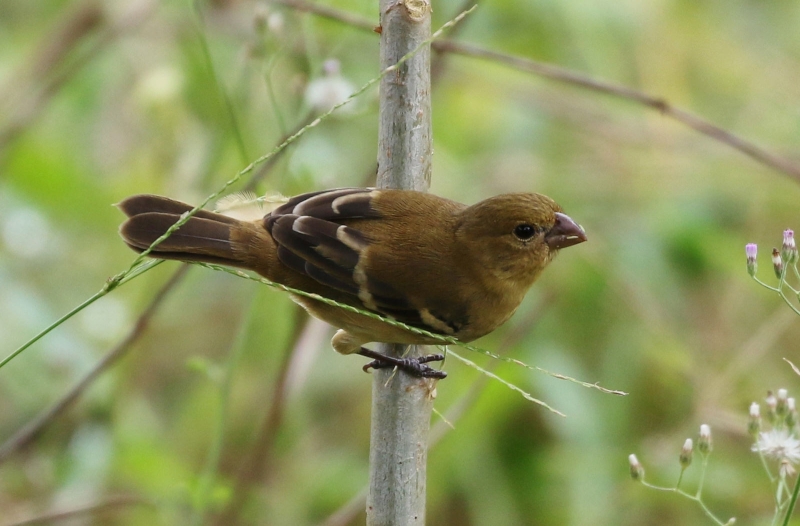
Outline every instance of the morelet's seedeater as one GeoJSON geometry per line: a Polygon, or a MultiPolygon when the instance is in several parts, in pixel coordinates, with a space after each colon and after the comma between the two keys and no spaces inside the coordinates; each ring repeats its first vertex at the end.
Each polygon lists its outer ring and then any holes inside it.
{"type": "MultiPolygon", "coordinates": [[[[272,281],[389,317],[412,326],[468,342],[488,334],[510,318],[531,286],[559,250],[587,240],[584,232],[551,198],[535,193],[503,194],[469,206],[426,193],[403,190],[381,190],[370,188],[343,188],[298,195],[251,221],[202,210],[149,253],[155,258],[216,263],[252,270],[272,281]]],[[[431,357],[411,361],[388,357],[361,347],[368,342],[435,344],[439,341],[302,296],[293,296],[310,314],[339,328],[331,343],[340,354],[358,353],[376,359],[372,367],[398,366],[416,376],[445,377],[444,373],[424,365],[431,357]]],[[[142,252],[193,207],[166,197],[136,194],[117,205],[129,218],[120,228],[121,236],[132,249],[142,252]]]]}

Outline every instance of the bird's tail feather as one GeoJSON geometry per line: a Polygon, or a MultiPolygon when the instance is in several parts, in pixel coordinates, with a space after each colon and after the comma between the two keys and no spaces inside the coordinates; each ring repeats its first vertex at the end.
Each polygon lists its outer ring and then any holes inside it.
{"type": "MultiPolygon", "coordinates": [[[[204,210],[200,210],[178,229],[154,248],[151,254],[155,258],[205,262],[237,266],[241,266],[244,262],[235,247],[236,244],[232,238],[233,230],[242,223],[236,219],[204,210]]],[[[146,250],[154,241],[160,237],[186,213],[194,208],[187,204],[160,196],[143,194],[129,197],[116,206],[130,218],[120,226],[120,234],[130,247],[139,252],[146,250]]]]}

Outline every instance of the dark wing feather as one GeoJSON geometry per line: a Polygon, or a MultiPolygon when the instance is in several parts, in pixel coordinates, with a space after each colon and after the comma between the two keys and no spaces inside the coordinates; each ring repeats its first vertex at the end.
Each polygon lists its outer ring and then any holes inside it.
{"type": "Polygon", "coordinates": [[[304,272],[309,276],[317,281],[335,289],[357,297],[358,296],[359,288],[352,280],[341,280],[328,273],[323,269],[308,262],[306,262],[304,266],[304,272]]]}
{"type": "Polygon", "coordinates": [[[343,188],[339,189],[308,193],[293,197],[272,212],[271,216],[275,217],[289,214],[310,216],[320,219],[335,221],[350,219],[362,219],[377,218],[381,215],[371,207],[371,201],[378,191],[372,188],[343,188]]]}
{"type": "Polygon", "coordinates": [[[358,295],[358,286],[350,280],[342,279],[338,279],[323,270],[300,257],[290,250],[283,246],[279,246],[277,252],[278,258],[283,264],[299,273],[307,275],[324,284],[342,292],[356,296],[358,295]]]}
{"type": "MultiPolygon", "coordinates": [[[[325,239],[326,233],[322,228],[318,232],[308,228],[302,228],[303,223],[312,218],[290,214],[279,217],[268,226],[269,231],[273,238],[279,246],[289,251],[306,262],[321,268],[327,273],[338,279],[351,279],[355,266],[348,267],[343,263],[347,260],[358,260],[358,254],[340,242],[338,247],[339,251],[338,260],[327,257],[319,250],[320,246],[333,244],[330,239],[325,239]],[[354,253],[348,255],[348,251],[354,253]]],[[[337,227],[335,224],[320,220],[315,220],[337,227]]]]}
{"type": "Polygon", "coordinates": [[[305,194],[294,197],[265,217],[264,224],[278,245],[278,257],[283,264],[333,289],[352,295],[355,303],[360,303],[364,308],[386,315],[410,325],[431,329],[423,320],[418,309],[408,301],[407,297],[390,285],[366,275],[359,266],[361,255],[370,246],[370,239],[360,231],[341,223],[351,219],[377,219],[382,216],[371,205],[371,201],[380,192],[371,188],[344,188],[340,189],[305,194]]]}

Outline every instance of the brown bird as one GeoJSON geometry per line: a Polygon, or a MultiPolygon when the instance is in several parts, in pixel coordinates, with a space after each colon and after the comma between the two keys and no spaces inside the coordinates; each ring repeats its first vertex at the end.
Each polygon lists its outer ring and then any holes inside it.
{"type": "MultiPolygon", "coordinates": [[[[272,281],[398,320],[408,325],[468,342],[492,332],[513,314],[526,293],[559,249],[586,241],[585,233],[551,198],[535,193],[516,193],[496,196],[470,206],[422,192],[365,188],[344,188],[299,195],[254,220],[243,220],[202,209],[149,253],[154,258],[207,262],[249,269],[272,281]]],[[[436,344],[440,341],[302,296],[292,297],[312,315],[340,329],[333,338],[332,347],[341,354],[357,353],[375,359],[364,368],[397,366],[417,376],[443,378],[445,373],[423,364],[442,359],[441,355],[399,360],[364,348],[365,343],[436,344]]],[[[152,195],[135,195],[117,205],[130,218],[119,228],[124,241],[136,251],[144,251],[192,206],[164,197],[152,195]]]]}

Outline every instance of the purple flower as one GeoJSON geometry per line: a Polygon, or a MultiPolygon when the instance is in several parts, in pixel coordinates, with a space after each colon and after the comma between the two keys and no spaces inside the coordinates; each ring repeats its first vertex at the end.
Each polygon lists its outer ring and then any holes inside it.
{"type": "Polygon", "coordinates": [[[788,229],[783,232],[783,243],[784,247],[793,248],[797,248],[794,240],[794,233],[792,229],[788,229]]]}
{"type": "Polygon", "coordinates": [[[757,252],[757,245],[753,243],[746,244],[747,269],[748,275],[754,276],[756,272],[757,268],[756,260],[757,252]]]}
{"type": "Polygon", "coordinates": [[[798,252],[794,238],[794,233],[792,229],[788,229],[783,232],[783,241],[781,255],[786,264],[792,264],[796,262],[798,257],[798,252]]]}

